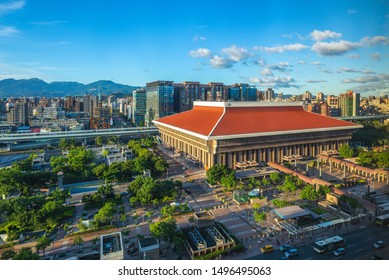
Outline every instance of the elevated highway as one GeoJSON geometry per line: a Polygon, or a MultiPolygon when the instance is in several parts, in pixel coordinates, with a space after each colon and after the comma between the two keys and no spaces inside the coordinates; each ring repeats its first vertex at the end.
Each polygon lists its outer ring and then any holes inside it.
{"type": "Polygon", "coordinates": [[[358,116],[340,117],[335,117],[335,118],[343,120],[353,121],[357,121],[374,120],[382,120],[389,119],[389,115],[370,115],[366,116],[358,116]]]}
{"type": "Polygon", "coordinates": [[[132,127],[130,128],[123,128],[101,129],[91,130],[69,131],[54,132],[44,133],[25,133],[3,134],[0,135],[0,143],[18,142],[29,141],[49,140],[67,138],[87,138],[100,136],[104,137],[111,136],[132,136],[142,134],[154,134],[158,133],[158,129],[155,127],[132,127]]]}

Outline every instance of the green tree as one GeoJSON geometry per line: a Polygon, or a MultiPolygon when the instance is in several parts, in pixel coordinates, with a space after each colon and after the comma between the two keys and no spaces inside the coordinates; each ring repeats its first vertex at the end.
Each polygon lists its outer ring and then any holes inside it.
{"type": "Polygon", "coordinates": [[[37,156],[37,154],[36,153],[32,153],[25,159],[13,162],[12,164],[12,168],[17,169],[23,171],[32,171],[32,166],[33,158],[34,160],[37,156]]]}
{"type": "Polygon", "coordinates": [[[266,221],[267,217],[267,216],[266,212],[263,211],[259,212],[255,211],[253,215],[254,219],[254,220],[256,223],[260,222],[262,224],[266,221]]]}
{"type": "Polygon", "coordinates": [[[159,221],[150,225],[150,231],[152,235],[160,240],[161,239],[166,240],[172,242],[174,238],[177,229],[177,225],[175,220],[171,217],[169,217],[163,221],[159,221]]]}
{"type": "Polygon", "coordinates": [[[347,144],[344,144],[339,147],[339,156],[342,158],[349,158],[353,157],[354,153],[353,149],[347,144]]]}
{"type": "Polygon", "coordinates": [[[228,168],[224,165],[220,164],[217,164],[213,166],[206,171],[206,174],[208,182],[213,185],[221,182],[221,178],[225,176],[228,176],[230,172],[228,168]]]}
{"type": "Polygon", "coordinates": [[[16,254],[13,258],[13,260],[36,260],[40,259],[39,255],[37,253],[33,253],[31,248],[23,247],[20,252],[16,254]]]}
{"type": "Polygon", "coordinates": [[[85,170],[90,163],[92,163],[93,159],[94,159],[93,152],[88,150],[83,147],[77,147],[72,149],[71,149],[69,153],[68,158],[69,165],[72,170],[77,171],[85,170]]]}
{"type": "Polygon", "coordinates": [[[67,149],[68,145],[68,139],[66,138],[62,138],[59,143],[59,148],[60,146],[61,150],[63,150],[67,149]]]}
{"type": "Polygon", "coordinates": [[[290,203],[288,201],[276,199],[273,199],[272,202],[275,208],[280,208],[285,207],[290,205],[290,203]]]}
{"type": "Polygon", "coordinates": [[[114,190],[112,185],[101,185],[103,186],[99,186],[97,192],[98,193],[100,194],[102,198],[112,198],[114,195],[114,190]]]}
{"type": "Polygon", "coordinates": [[[106,202],[103,207],[95,214],[94,219],[95,225],[97,228],[102,225],[109,223],[113,218],[115,213],[116,213],[116,206],[115,204],[111,202],[106,202]]]}
{"type": "Polygon", "coordinates": [[[153,178],[138,176],[134,181],[130,183],[129,188],[129,192],[133,192],[135,199],[143,204],[145,204],[151,202],[156,196],[157,188],[157,184],[153,178]]]}
{"type": "Polygon", "coordinates": [[[62,156],[52,156],[50,159],[50,165],[52,169],[52,172],[56,173],[60,171],[66,170],[67,168],[68,162],[67,158],[66,158],[62,156]]]}
{"type": "Polygon", "coordinates": [[[280,173],[276,172],[272,172],[270,175],[270,179],[273,183],[274,184],[280,183],[278,182],[281,180],[281,176],[280,173]]]}
{"type": "Polygon", "coordinates": [[[97,166],[92,169],[92,173],[97,176],[98,179],[103,180],[105,179],[104,172],[106,172],[107,169],[108,171],[108,166],[105,164],[101,164],[97,166]]]}
{"type": "Polygon", "coordinates": [[[149,148],[153,148],[156,144],[153,138],[152,137],[148,137],[146,138],[142,138],[141,141],[141,145],[143,145],[145,147],[149,148]]]}
{"type": "Polygon", "coordinates": [[[78,235],[74,238],[73,243],[73,245],[76,246],[78,246],[78,250],[81,250],[81,245],[82,247],[84,243],[84,239],[79,235],[78,235]]]}
{"type": "Polygon", "coordinates": [[[300,194],[300,198],[302,199],[306,199],[312,201],[314,201],[319,198],[317,197],[319,196],[314,187],[314,186],[308,184],[301,190],[300,194]]]}
{"type": "Polygon", "coordinates": [[[97,136],[95,139],[96,145],[101,147],[103,144],[103,138],[101,136],[97,136]]]}
{"type": "Polygon", "coordinates": [[[247,182],[248,190],[252,190],[258,188],[262,187],[261,186],[261,181],[253,177],[250,177],[247,182]]]}
{"type": "Polygon", "coordinates": [[[231,171],[228,175],[222,176],[220,181],[221,181],[222,186],[226,188],[227,191],[231,191],[232,190],[236,187],[236,183],[235,172],[233,171],[231,171]]]}
{"type": "Polygon", "coordinates": [[[164,216],[169,216],[169,217],[173,216],[177,209],[176,210],[176,206],[173,206],[167,205],[163,207],[162,207],[160,211],[163,217],[164,216]]]}
{"type": "Polygon", "coordinates": [[[37,240],[37,244],[36,247],[37,251],[42,250],[43,254],[43,257],[45,257],[45,249],[51,245],[52,241],[50,238],[45,235],[41,237],[37,240]]]}
{"type": "Polygon", "coordinates": [[[1,260],[6,260],[13,259],[13,258],[16,254],[16,252],[12,250],[6,250],[8,251],[3,251],[2,255],[1,256],[1,260]]]}

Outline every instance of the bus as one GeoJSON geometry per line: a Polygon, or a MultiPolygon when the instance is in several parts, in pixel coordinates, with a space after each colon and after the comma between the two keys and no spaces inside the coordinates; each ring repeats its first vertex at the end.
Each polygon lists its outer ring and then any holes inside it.
{"type": "Polygon", "coordinates": [[[342,237],[338,236],[332,236],[332,237],[317,241],[314,244],[314,250],[319,253],[324,253],[330,251],[332,251],[338,248],[344,247],[345,245],[345,241],[342,237]]]}
{"type": "Polygon", "coordinates": [[[385,225],[389,224],[389,213],[382,215],[376,217],[375,222],[376,224],[381,225],[385,225]]]}

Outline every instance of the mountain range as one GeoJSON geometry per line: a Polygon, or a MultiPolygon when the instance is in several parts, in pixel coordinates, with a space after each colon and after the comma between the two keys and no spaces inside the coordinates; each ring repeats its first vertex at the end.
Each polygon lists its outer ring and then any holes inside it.
{"type": "Polygon", "coordinates": [[[37,78],[33,78],[29,79],[22,79],[18,80],[12,79],[8,79],[0,80],[0,98],[10,97],[33,96],[60,97],[82,95],[90,93],[96,95],[100,91],[102,95],[118,94],[123,95],[132,94],[133,91],[140,87],[120,84],[115,83],[109,80],[101,80],[88,84],[84,84],[76,82],[54,82],[48,83],[37,78]]]}

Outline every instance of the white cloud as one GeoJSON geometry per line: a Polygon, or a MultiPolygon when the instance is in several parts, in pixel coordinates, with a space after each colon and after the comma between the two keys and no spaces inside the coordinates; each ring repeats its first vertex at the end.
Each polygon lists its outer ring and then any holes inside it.
{"type": "Polygon", "coordinates": [[[260,74],[264,76],[272,76],[274,75],[272,71],[267,67],[265,68],[264,69],[260,71],[260,74]]]}
{"type": "Polygon", "coordinates": [[[251,77],[249,80],[253,83],[260,83],[260,79],[256,77],[251,77]]]}
{"type": "Polygon", "coordinates": [[[368,46],[373,46],[379,44],[389,45],[389,39],[387,37],[383,36],[381,36],[367,37],[369,36],[362,38],[361,43],[368,46]]]}
{"type": "Polygon", "coordinates": [[[305,82],[310,83],[323,83],[328,81],[326,80],[308,80],[305,82]]]}
{"type": "Polygon", "coordinates": [[[202,25],[198,26],[198,29],[206,29],[209,27],[206,25],[202,25]]]}
{"type": "Polygon", "coordinates": [[[263,59],[258,59],[260,60],[255,59],[254,58],[253,63],[260,66],[266,66],[266,61],[263,59]]]}
{"type": "Polygon", "coordinates": [[[276,65],[269,65],[265,68],[267,68],[271,70],[277,71],[284,72],[288,71],[288,68],[291,67],[288,62],[281,62],[276,65]]]}
{"type": "Polygon", "coordinates": [[[25,1],[23,0],[19,0],[21,1],[12,1],[5,3],[1,3],[0,6],[0,16],[11,12],[14,11],[18,10],[24,7],[25,3],[25,1]]]}
{"type": "Polygon", "coordinates": [[[363,76],[353,79],[345,79],[341,82],[346,83],[365,83],[374,82],[378,82],[384,78],[384,76],[382,75],[372,75],[368,76],[363,76]]]}
{"type": "Polygon", "coordinates": [[[190,51],[189,54],[191,57],[196,58],[203,58],[210,57],[211,55],[211,51],[209,49],[205,48],[198,48],[200,49],[190,51]]]}
{"type": "Polygon", "coordinates": [[[9,26],[0,26],[0,37],[3,37],[14,36],[18,34],[19,34],[19,30],[13,27],[9,26]]]}
{"type": "Polygon", "coordinates": [[[358,13],[358,9],[350,9],[346,12],[349,14],[354,14],[358,13]]]}
{"type": "Polygon", "coordinates": [[[342,40],[341,41],[335,42],[317,42],[312,46],[312,50],[317,53],[323,56],[331,56],[342,55],[359,47],[360,47],[360,44],[342,40]]]}
{"type": "Polygon", "coordinates": [[[311,38],[316,41],[321,41],[330,38],[339,38],[343,35],[340,33],[334,32],[329,30],[321,31],[315,29],[315,30],[310,33],[311,38]]]}
{"type": "Polygon", "coordinates": [[[263,47],[257,46],[253,48],[256,50],[258,50],[266,52],[275,53],[282,53],[286,51],[300,51],[305,49],[309,47],[302,44],[296,43],[297,44],[280,45],[273,47],[263,47]]]}
{"type": "Polygon", "coordinates": [[[218,55],[214,55],[210,60],[211,66],[215,68],[223,69],[226,68],[231,68],[233,65],[234,63],[235,62],[225,57],[223,57],[218,55]]]}
{"type": "Polygon", "coordinates": [[[294,39],[292,38],[296,37],[301,40],[305,40],[306,38],[300,34],[295,32],[296,33],[286,34],[282,34],[281,36],[285,38],[294,39]]]}
{"type": "Polygon", "coordinates": [[[352,68],[345,67],[341,68],[337,71],[338,73],[343,72],[354,73],[371,74],[375,74],[375,72],[371,70],[365,70],[353,68],[352,68]]]}
{"type": "Polygon", "coordinates": [[[240,47],[235,46],[237,45],[233,45],[230,47],[222,49],[222,53],[223,53],[227,55],[229,60],[236,62],[239,62],[243,60],[252,56],[247,50],[246,48],[240,47]]]}
{"type": "Polygon", "coordinates": [[[320,66],[322,66],[322,63],[319,61],[314,61],[310,63],[313,65],[320,66]]]}
{"type": "Polygon", "coordinates": [[[298,65],[302,65],[306,64],[305,61],[298,61],[297,63],[298,65]]]}
{"type": "Polygon", "coordinates": [[[375,82],[363,84],[360,84],[350,89],[354,90],[353,91],[362,93],[366,95],[382,96],[389,93],[387,82],[383,81],[379,81],[381,82],[375,82]]]}
{"type": "Polygon", "coordinates": [[[269,78],[259,79],[259,83],[263,86],[271,87],[276,88],[288,88],[292,87],[299,88],[299,86],[294,83],[297,81],[289,76],[285,77],[273,77],[269,78]]]}

